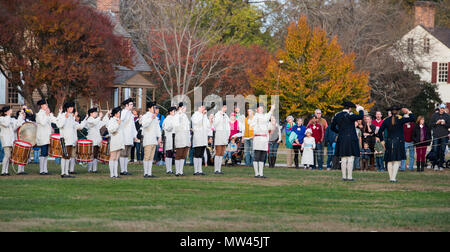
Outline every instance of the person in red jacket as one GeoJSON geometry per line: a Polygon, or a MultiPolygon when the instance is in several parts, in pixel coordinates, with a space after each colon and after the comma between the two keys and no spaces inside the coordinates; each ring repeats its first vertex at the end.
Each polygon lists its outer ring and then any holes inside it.
{"type": "MultiPolygon", "coordinates": [[[[414,146],[413,138],[412,138],[414,126],[415,126],[414,122],[408,122],[403,125],[404,129],[405,149],[405,150],[408,155],[409,152],[409,170],[412,171],[414,170],[415,153],[414,146]]],[[[406,167],[406,160],[402,160],[401,162],[400,171],[405,171],[406,167]]]]}
{"type": "Polygon", "coordinates": [[[383,122],[382,115],[381,111],[377,111],[375,115],[375,120],[372,121],[372,125],[376,125],[375,126],[377,130],[376,133],[378,133],[378,130],[381,126],[383,122]]]}
{"type": "Polygon", "coordinates": [[[314,137],[316,143],[316,147],[314,152],[315,160],[315,164],[313,168],[314,169],[315,169],[317,164],[319,170],[323,170],[323,151],[324,129],[322,125],[318,122],[318,119],[316,115],[313,115],[307,128],[312,130],[312,137],[314,137]]]}

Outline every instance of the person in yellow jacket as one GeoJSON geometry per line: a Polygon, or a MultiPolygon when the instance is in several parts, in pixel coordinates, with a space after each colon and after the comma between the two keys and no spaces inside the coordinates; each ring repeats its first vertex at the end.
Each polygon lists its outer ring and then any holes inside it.
{"type": "Polygon", "coordinates": [[[253,146],[254,131],[252,127],[251,128],[248,122],[249,117],[253,117],[254,112],[250,109],[248,109],[248,115],[245,119],[245,124],[244,137],[244,157],[246,166],[252,166],[254,157],[253,146]]]}

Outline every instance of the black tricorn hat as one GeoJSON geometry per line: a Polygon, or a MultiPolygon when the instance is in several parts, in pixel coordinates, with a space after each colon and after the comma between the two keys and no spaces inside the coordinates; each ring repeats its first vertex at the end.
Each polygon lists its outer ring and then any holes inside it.
{"type": "Polygon", "coordinates": [[[356,106],[353,102],[347,101],[346,101],[341,104],[344,108],[356,108],[356,106]]]}
{"type": "Polygon", "coordinates": [[[398,111],[402,109],[402,107],[398,105],[394,105],[392,106],[387,110],[390,111],[398,111]]]}
{"type": "Polygon", "coordinates": [[[146,107],[147,105],[147,109],[151,108],[155,106],[155,103],[153,102],[147,102],[146,107]]]}
{"type": "Polygon", "coordinates": [[[63,107],[63,111],[66,112],[69,107],[71,107],[75,108],[75,103],[73,102],[68,102],[64,103],[63,107]]]}
{"type": "Polygon", "coordinates": [[[183,107],[185,104],[183,102],[179,102],[178,107],[179,108],[183,107]]]}
{"type": "Polygon", "coordinates": [[[118,113],[121,112],[122,108],[121,110],[121,107],[117,107],[113,109],[111,115],[113,116],[118,113]]]}
{"type": "Polygon", "coordinates": [[[46,104],[47,104],[47,101],[44,99],[43,99],[37,102],[38,107],[39,106],[46,104]]]}
{"type": "Polygon", "coordinates": [[[122,105],[125,106],[129,104],[130,103],[134,102],[135,101],[131,98],[128,99],[122,102],[122,105]]]}
{"type": "Polygon", "coordinates": [[[169,113],[176,110],[176,107],[172,106],[173,107],[169,107],[168,112],[169,113]]]}
{"type": "Polygon", "coordinates": [[[227,106],[227,102],[225,101],[223,101],[222,104],[222,106],[227,106]]]}
{"type": "Polygon", "coordinates": [[[89,115],[95,112],[98,112],[98,109],[96,108],[92,108],[88,110],[88,113],[89,115]]]}

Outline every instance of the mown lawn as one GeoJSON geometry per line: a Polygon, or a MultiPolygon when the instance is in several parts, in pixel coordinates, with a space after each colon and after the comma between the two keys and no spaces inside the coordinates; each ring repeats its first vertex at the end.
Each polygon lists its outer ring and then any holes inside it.
{"type": "Polygon", "coordinates": [[[163,167],[155,166],[156,179],[143,179],[141,166],[131,165],[132,176],[116,180],[108,179],[109,172],[106,165],[100,165],[100,174],[87,174],[87,169],[77,165],[77,179],[62,179],[58,177],[59,167],[49,162],[50,171],[55,175],[47,177],[38,176],[38,166],[33,164],[27,167],[28,176],[0,177],[0,231],[450,231],[450,172],[427,172],[423,174],[411,172],[399,173],[399,184],[390,184],[386,173],[364,172],[355,172],[356,182],[341,182],[339,171],[307,171],[283,168],[265,169],[266,180],[253,178],[253,167],[224,167],[225,176],[212,175],[213,167],[206,168],[207,177],[193,177],[193,167],[185,168],[188,176],[181,178],[165,175],[163,167]]]}

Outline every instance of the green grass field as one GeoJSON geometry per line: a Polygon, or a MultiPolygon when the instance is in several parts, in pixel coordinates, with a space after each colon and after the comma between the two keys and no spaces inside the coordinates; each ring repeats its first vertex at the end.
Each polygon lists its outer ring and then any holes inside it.
{"type": "Polygon", "coordinates": [[[165,175],[163,167],[154,166],[156,179],[143,179],[142,166],[132,165],[130,171],[135,175],[117,180],[108,178],[109,172],[106,165],[99,165],[101,173],[93,175],[87,173],[87,169],[77,165],[77,179],[59,179],[59,167],[49,162],[50,171],[55,175],[47,177],[38,176],[38,165],[29,165],[26,170],[32,175],[24,176],[0,177],[0,231],[450,231],[450,172],[428,172],[421,174],[411,172],[399,173],[399,184],[390,184],[386,173],[364,172],[355,172],[356,182],[341,182],[339,171],[307,171],[283,168],[265,169],[266,180],[253,178],[253,169],[248,167],[224,167],[225,176],[212,175],[213,167],[206,168],[207,177],[193,177],[193,167],[185,168],[186,177],[180,178],[165,175]]]}

